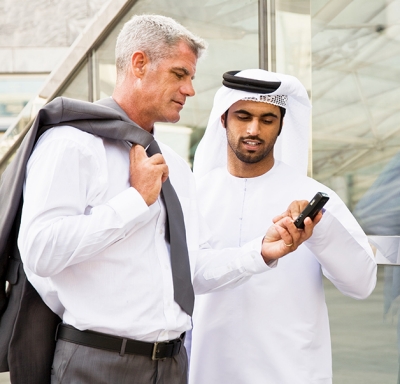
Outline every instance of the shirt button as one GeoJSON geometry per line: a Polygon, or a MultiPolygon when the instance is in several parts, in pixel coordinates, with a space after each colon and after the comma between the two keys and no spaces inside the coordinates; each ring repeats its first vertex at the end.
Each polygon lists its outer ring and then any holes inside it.
{"type": "Polygon", "coordinates": [[[164,235],[164,229],[162,228],[160,228],[159,233],[160,235],[164,235]]]}

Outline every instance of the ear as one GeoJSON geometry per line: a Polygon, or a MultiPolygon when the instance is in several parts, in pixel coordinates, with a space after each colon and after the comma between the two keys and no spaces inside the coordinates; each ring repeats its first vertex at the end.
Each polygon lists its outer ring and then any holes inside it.
{"type": "Polygon", "coordinates": [[[135,51],[132,56],[131,59],[131,66],[133,74],[138,78],[142,78],[144,74],[146,65],[149,61],[148,56],[142,51],[135,51]]]}
{"type": "Polygon", "coordinates": [[[221,123],[224,128],[226,128],[228,113],[229,109],[222,115],[221,116],[221,123]]]}

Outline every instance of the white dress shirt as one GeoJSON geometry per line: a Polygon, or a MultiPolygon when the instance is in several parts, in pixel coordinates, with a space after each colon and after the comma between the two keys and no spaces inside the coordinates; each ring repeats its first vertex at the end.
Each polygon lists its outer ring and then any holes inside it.
{"type": "Polygon", "coordinates": [[[274,167],[264,175],[252,178],[237,178],[228,173],[226,167],[215,169],[199,180],[199,206],[213,234],[210,243],[215,249],[242,245],[261,232],[262,226],[278,214],[284,212],[293,200],[309,200],[319,191],[327,193],[330,197],[323,217],[310,238],[295,251],[280,259],[278,267],[266,274],[255,276],[246,283],[234,289],[209,294],[197,298],[193,320],[193,330],[190,373],[190,384],[332,384],[331,350],[328,313],[325,302],[322,273],[344,294],[359,299],[367,297],[376,285],[376,264],[366,236],[345,205],[334,192],[320,183],[303,175],[281,162],[276,161],[274,167]],[[225,204],[219,204],[214,195],[224,196],[225,204]]]}
{"type": "MultiPolygon", "coordinates": [[[[26,181],[24,187],[24,203],[18,243],[27,277],[49,307],[62,318],[64,322],[82,330],[87,329],[147,341],[161,341],[178,337],[181,333],[191,328],[191,318],[174,302],[172,277],[168,244],[165,240],[165,209],[160,199],[148,207],[140,195],[129,183],[129,145],[125,142],[100,138],[66,126],[49,130],[40,138],[28,163],[26,181]]],[[[184,161],[169,148],[159,144],[169,167],[171,182],[177,193],[183,209],[195,294],[203,293],[241,284],[252,276],[270,269],[264,262],[260,254],[261,238],[251,241],[240,249],[211,250],[207,244],[208,234],[198,213],[194,181],[190,170],[184,161]]]]}

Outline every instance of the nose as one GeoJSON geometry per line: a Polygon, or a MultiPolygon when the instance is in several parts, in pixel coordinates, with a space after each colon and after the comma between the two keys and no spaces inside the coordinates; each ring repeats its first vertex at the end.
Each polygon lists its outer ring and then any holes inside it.
{"type": "Polygon", "coordinates": [[[247,134],[251,136],[257,136],[260,132],[259,125],[257,119],[254,119],[248,123],[246,129],[247,134]]]}
{"type": "Polygon", "coordinates": [[[191,97],[195,95],[195,92],[191,78],[190,80],[189,78],[181,88],[181,93],[188,97],[191,97]]]}

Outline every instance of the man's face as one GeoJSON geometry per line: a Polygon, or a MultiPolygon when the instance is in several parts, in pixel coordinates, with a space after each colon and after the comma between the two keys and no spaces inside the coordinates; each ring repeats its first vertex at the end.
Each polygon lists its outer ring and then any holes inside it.
{"type": "Polygon", "coordinates": [[[228,156],[238,159],[241,162],[248,164],[258,163],[265,159],[267,161],[273,159],[273,150],[280,128],[280,123],[281,113],[279,107],[271,104],[260,102],[239,100],[230,107],[228,112],[227,121],[225,121],[225,114],[221,118],[222,124],[226,127],[228,144],[228,156]]]}
{"type": "Polygon", "coordinates": [[[170,122],[174,123],[180,120],[180,112],[185,104],[186,98],[194,95],[195,93],[192,83],[196,70],[197,56],[189,49],[185,43],[181,42],[173,49],[173,55],[165,59],[161,59],[159,63],[150,65],[147,69],[146,73],[142,80],[143,94],[145,98],[145,113],[148,121],[159,122],[170,122]]]}

